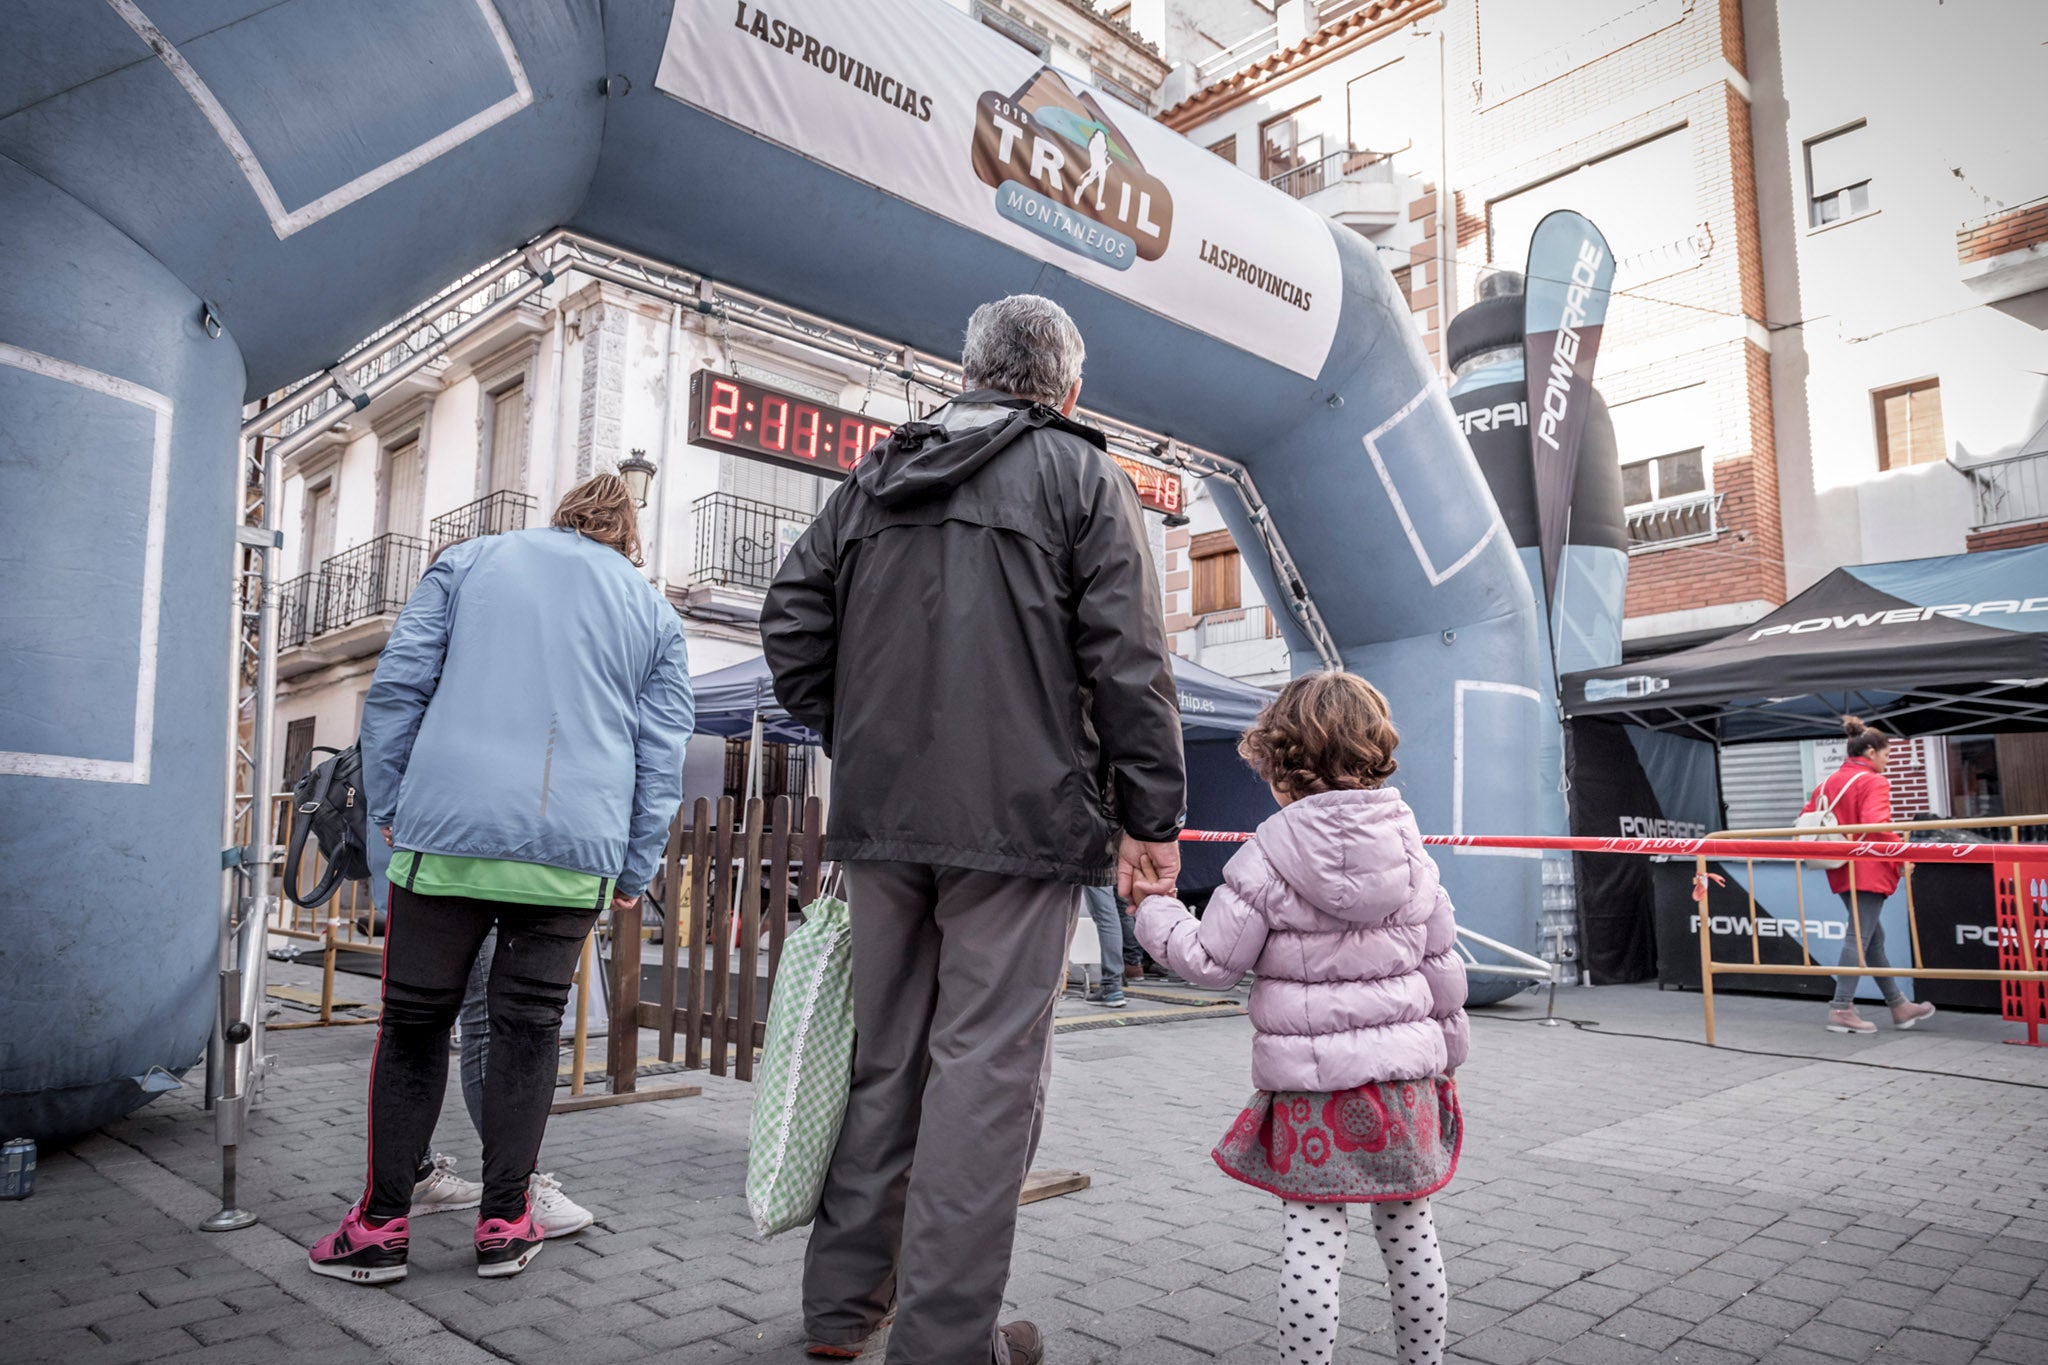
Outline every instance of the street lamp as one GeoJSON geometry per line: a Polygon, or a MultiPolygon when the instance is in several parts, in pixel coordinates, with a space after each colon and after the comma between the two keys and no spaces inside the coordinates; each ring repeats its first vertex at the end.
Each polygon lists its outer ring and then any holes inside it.
{"type": "Polygon", "coordinates": [[[651,482],[657,471],[657,466],[647,458],[644,448],[634,448],[628,458],[619,463],[617,472],[624,481],[637,507],[646,508],[651,482]]]}

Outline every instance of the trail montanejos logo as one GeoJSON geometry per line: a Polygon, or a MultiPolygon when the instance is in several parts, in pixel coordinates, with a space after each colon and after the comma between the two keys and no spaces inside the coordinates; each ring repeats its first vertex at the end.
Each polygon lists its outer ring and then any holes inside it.
{"type": "Polygon", "coordinates": [[[1012,95],[984,92],[978,103],[971,158],[978,178],[994,188],[997,214],[1073,251],[1123,271],[1139,260],[1156,260],[1165,253],[1172,226],[1172,197],[1162,180],[1146,172],[1133,150],[1092,94],[1076,91],[1058,74],[1044,67],[1012,95]]]}

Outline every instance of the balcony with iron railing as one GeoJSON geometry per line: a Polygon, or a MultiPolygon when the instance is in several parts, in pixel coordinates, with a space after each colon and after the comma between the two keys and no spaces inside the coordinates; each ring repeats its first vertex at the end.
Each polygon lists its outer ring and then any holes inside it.
{"type": "Polygon", "coordinates": [[[532,495],[506,490],[500,490],[435,518],[429,524],[428,541],[436,552],[447,546],[481,536],[519,531],[527,528],[530,515],[538,505],[532,495]]]}
{"type": "Polygon", "coordinates": [[[325,560],[320,568],[314,600],[313,633],[321,635],[344,630],[375,617],[397,614],[425,570],[430,550],[426,542],[417,538],[389,532],[325,560]]]}
{"type": "Polygon", "coordinates": [[[319,577],[318,572],[310,572],[284,582],[278,589],[278,647],[280,651],[296,649],[304,645],[313,634],[313,608],[319,577]]]}
{"type": "Polygon", "coordinates": [[[1711,540],[1720,534],[1719,513],[1724,495],[1716,492],[1702,492],[1631,507],[1625,512],[1630,555],[1711,540]]]}
{"type": "Polygon", "coordinates": [[[2037,452],[1974,464],[1963,470],[1972,483],[1975,508],[1973,530],[1980,531],[2038,521],[2048,520],[2048,452],[2037,452]]]}
{"type": "Polygon", "coordinates": [[[1206,613],[1195,622],[1192,660],[1206,668],[1236,678],[1259,681],[1285,677],[1289,669],[1290,652],[1275,617],[1265,605],[1206,613]]]}
{"type": "Polygon", "coordinates": [[[761,591],[769,587],[784,557],[813,519],[813,514],[720,492],[701,497],[691,506],[697,533],[697,550],[692,574],[696,583],[761,591]]]}
{"type": "Polygon", "coordinates": [[[1363,230],[1388,227],[1404,219],[1406,206],[1396,179],[1393,153],[1346,147],[1269,177],[1269,184],[1337,222],[1363,230]]]}

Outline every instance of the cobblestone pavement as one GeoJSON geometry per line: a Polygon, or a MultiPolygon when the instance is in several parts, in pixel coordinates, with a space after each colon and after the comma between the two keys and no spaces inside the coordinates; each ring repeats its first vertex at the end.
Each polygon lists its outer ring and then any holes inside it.
{"type": "MultiPolygon", "coordinates": [[[[1699,1047],[1698,997],[1616,987],[1565,993],[1559,1010],[1600,1025],[1538,1029],[1532,1004],[1484,1012],[1460,1086],[1469,1126],[1461,1173],[1437,1203],[1453,1287],[1452,1358],[1492,1365],[1888,1361],[2048,1361],[2048,1054],[1998,1045],[2013,1029],[1993,1019],[1945,1014],[1927,1031],[1850,1040],[1821,1032],[1815,1004],[1723,997],[1724,1050],[1699,1047]]],[[[66,1150],[45,1151],[33,1200],[0,1206],[0,1360],[28,1362],[577,1362],[798,1360],[800,1234],[764,1244],[752,1237],[742,1198],[749,1090],[706,1078],[704,1095],[556,1118],[543,1161],[601,1220],[511,1281],[478,1281],[470,1271],[466,1215],[417,1220],[411,1278],[387,1291],[312,1278],[302,1254],[359,1190],[368,1028],[270,1034],[279,1066],[243,1147],[243,1203],[263,1216],[257,1229],[216,1236],[192,1230],[217,1204],[213,1129],[189,1088],[66,1150]]],[[[1280,1218],[1272,1200],[1219,1175],[1206,1154],[1248,1092],[1249,1022],[1227,1017],[1063,1031],[1041,1165],[1087,1171],[1094,1187],[1023,1211],[1011,1288],[1014,1310],[1042,1324],[1056,1365],[1269,1360],[1280,1218]]],[[[1370,1238],[1361,1238],[1344,1284],[1345,1358],[1390,1359],[1388,1315],[1370,1238]]],[[[452,1086],[440,1140],[474,1174],[477,1148],[452,1086]]]]}

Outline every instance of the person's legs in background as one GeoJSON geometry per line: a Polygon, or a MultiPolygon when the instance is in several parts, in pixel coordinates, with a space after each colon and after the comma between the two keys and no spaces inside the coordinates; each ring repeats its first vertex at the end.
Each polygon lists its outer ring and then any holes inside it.
{"type": "Polygon", "coordinates": [[[1099,995],[1090,998],[1108,1008],[1120,1009],[1126,1006],[1122,966],[1125,952],[1124,928],[1114,888],[1090,886],[1082,889],[1084,903],[1097,931],[1101,964],[1099,995]]]}
{"type": "MultiPolygon", "coordinates": [[[[489,978],[497,941],[495,928],[482,945],[470,977],[458,1023],[461,1074],[465,1103],[474,1128],[481,1138],[483,1131],[483,1099],[491,1037],[488,1002],[489,978]]],[[[592,1212],[568,1198],[553,1175],[535,1170],[528,1181],[534,1218],[547,1238],[567,1236],[590,1226],[595,1220],[592,1212]]],[[[475,1184],[476,1196],[466,1207],[472,1207],[481,1201],[482,1185],[475,1184]]],[[[446,1160],[436,1154],[435,1161],[446,1160]]]]}
{"type": "Polygon", "coordinates": [[[1134,910],[1120,903],[1119,910],[1123,928],[1123,969],[1126,982],[1137,981],[1143,977],[1145,954],[1136,934],[1134,910]]]}
{"type": "MultiPolygon", "coordinates": [[[[1880,914],[1887,896],[1876,891],[1842,892],[1842,898],[1850,913],[1838,965],[1882,969],[1891,966],[1886,955],[1880,914]]],[[[1837,976],[1827,1024],[1829,1031],[1865,1034],[1875,1032],[1875,1025],[1860,1018],[1855,1009],[1855,994],[1860,977],[1837,976]]],[[[1894,977],[1874,977],[1897,1027],[1910,1028],[1936,1012],[1932,1004],[1910,1002],[1894,977]]]]}

